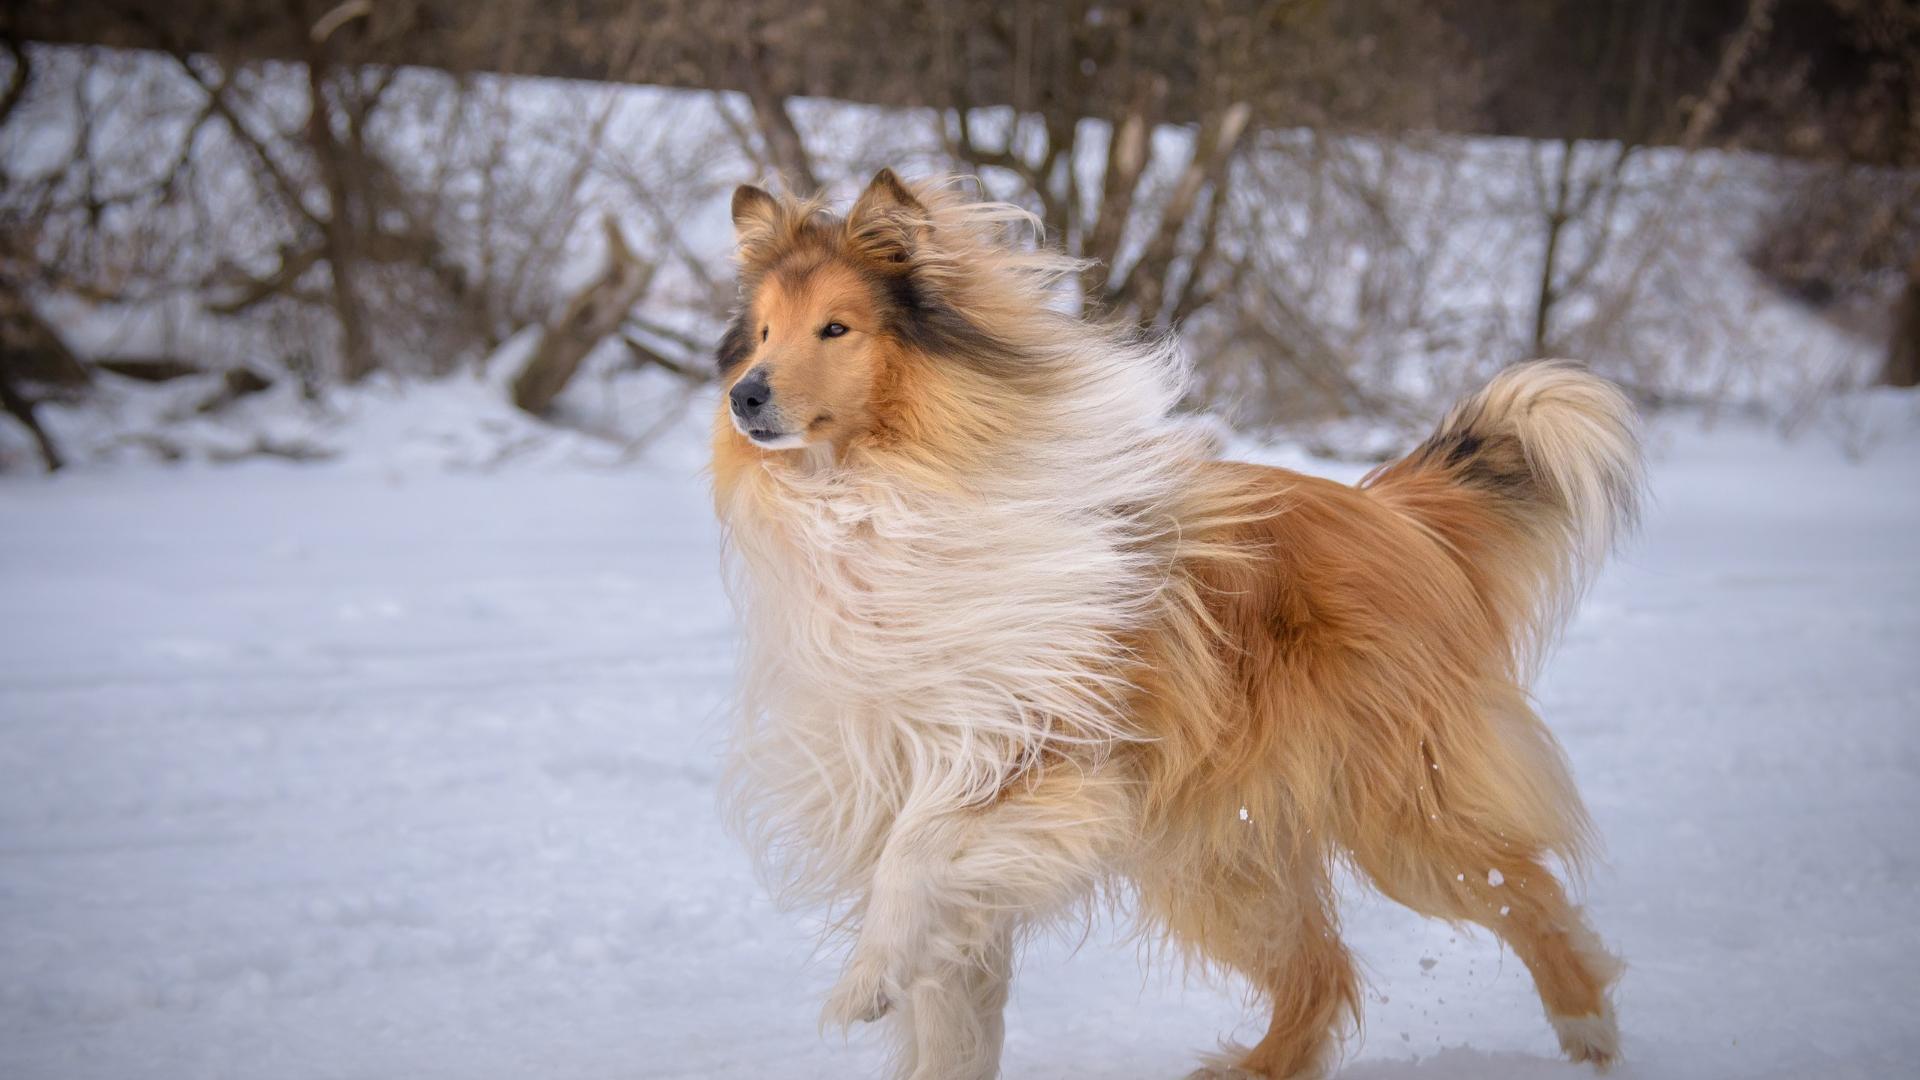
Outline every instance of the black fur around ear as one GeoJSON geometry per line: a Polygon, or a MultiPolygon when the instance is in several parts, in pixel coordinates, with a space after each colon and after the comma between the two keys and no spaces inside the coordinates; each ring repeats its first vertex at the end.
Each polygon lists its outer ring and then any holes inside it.
{"type": "Polygon", "coordinates": [[[735,316],[729,324],[716,349],[716,358],[718,370],[723,376],[751,356],[753,349],[752,337],[745,324],[746,315],[742,314],[735,316]]]}

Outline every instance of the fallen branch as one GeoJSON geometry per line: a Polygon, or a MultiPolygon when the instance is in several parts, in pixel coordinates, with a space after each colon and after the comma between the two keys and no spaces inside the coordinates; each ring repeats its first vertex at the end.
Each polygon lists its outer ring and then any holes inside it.
{"type": "Polygon", "coordinates": [[[605,221],[608,263],[600,276],[574,296],[559,319],[543,329],[539,343],[514,381],[511,398],[516,406],[534,415],[545,415],[587,355],[598,343],[613,334],[651,285],[655,265],[641,261],[628,246],[611,215],[605,221]]]}
{"type": "Polygon", "coordinates": [[[705,383],[711,376],[711,372],[665,356],[632,334],[623,334],[622,339],[633,355],[635,367],[657,366],[681,378],[698,383],[705,383]]]}

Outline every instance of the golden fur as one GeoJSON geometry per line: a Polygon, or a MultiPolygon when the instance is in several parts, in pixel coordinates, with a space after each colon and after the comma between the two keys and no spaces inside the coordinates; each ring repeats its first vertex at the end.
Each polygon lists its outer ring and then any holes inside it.
{"type": "Polygon", "coordinates": [[[922,1080],[983,1080],[998,1074],[1001,1011],[1018,934],[1109,889],[1132,897],[1141,921],[1202,963],[1241,973],[1273,1008],[1261,1043],[1196,1075],[1297,1077],[1327,1069],[1341,1025],[1359,1017],[1358,977],[1337,932],[1330,872],[1344,858],[1389,896],[1424,914],[1488,926],[1527,963],[1568,1055],[1605,1067],[1618,1051],[1608,992],[1618,969],[1555,879],[1550,860],[1579,869],[1591,830],[1557,744],[1530,708],[1526,686],[1542,651],[1637,504],[1641,467],[1631,411],[1616,390],[1566,363],[1514,367],[1453,412],[1423,446],[1352,488],[1274,468],[1219,461],[1207,437],[1175,416],[1185,372],[1168,345],[1060,313],[1051,302],[1072,261],[1012,241],[1021,212],[881,173],[845,217],[746,187],[734,197],[743,304],[720,352],[727,385],[764,378],[776,440],[747,436],[723,403],[714,431],[715,502],[729,532],[746,632],[741,720],[728,781],[734,819],[784,899],[829,907],[853,944],[825,1021],[890,1020],[899,1075],[922,1080]]]}

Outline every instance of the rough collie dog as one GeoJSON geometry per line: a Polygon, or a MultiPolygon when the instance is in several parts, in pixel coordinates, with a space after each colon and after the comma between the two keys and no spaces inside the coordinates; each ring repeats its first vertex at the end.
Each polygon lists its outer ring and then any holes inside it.
{"type": "Polygon", "coordinates": [[[1205,967],[1244,975],[1272,1010],[1265,1038],[1195,1076],[1283,1078],[1324,1071],[1344,1025],[1358,1019],[1360,982],[1338,932],[1331,869],[1340,860],[1411,909],[1492,929],[1526,964],[1567,1054],[1605,1067],[1618,1046],[1608,991],[1618,969],[1549,866],[1579,867],[1591,830],[1559,747],[1528,704],[1530,671],[1585,582],[1635,511],[1642,469],[1631,407],[1613,387],[1565,363],[1516,366],[1456,408],[1422,446],[1354,486],[1222,459],[1198,426],[1176,418],[1185,372],[1171,345],[1060,312],[1056,287],[1079,268],[1068,258],[1015,241],[1024,213],[880,173],[845,215],[745,186],[734,194],[741,307],[718,352],[726,389],[713,432],[713,475],[746,628],[742,712],[728,784],[732,815],[782,900],[830,911],[851,948],[824,1010],[828,1025],[887,1020],[901,1077],[972,1080],[996,1076],[1011,962],[1023,931],[1111,896],[1205,967]]]}

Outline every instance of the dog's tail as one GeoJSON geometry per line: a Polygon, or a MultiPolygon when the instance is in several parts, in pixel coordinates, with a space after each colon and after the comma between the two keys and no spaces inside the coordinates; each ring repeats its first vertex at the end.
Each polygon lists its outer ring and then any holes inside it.
{"type": "Polygon", "coordinates": [[[1635,524],[1642,499],[1644,466],[1637,419],[1628,399],[1610,383],[1567,361],[1545,361],[1514,366],[1500,373],[1479,392],[1456,405],[1432,436],[1406,457],[1376,470],[1362,484],[1433,532],[1449,547],[1508,631],[1518,665],[1529,671],[1552,642],[1572,607],[1612,548],[1635,524]]]}

